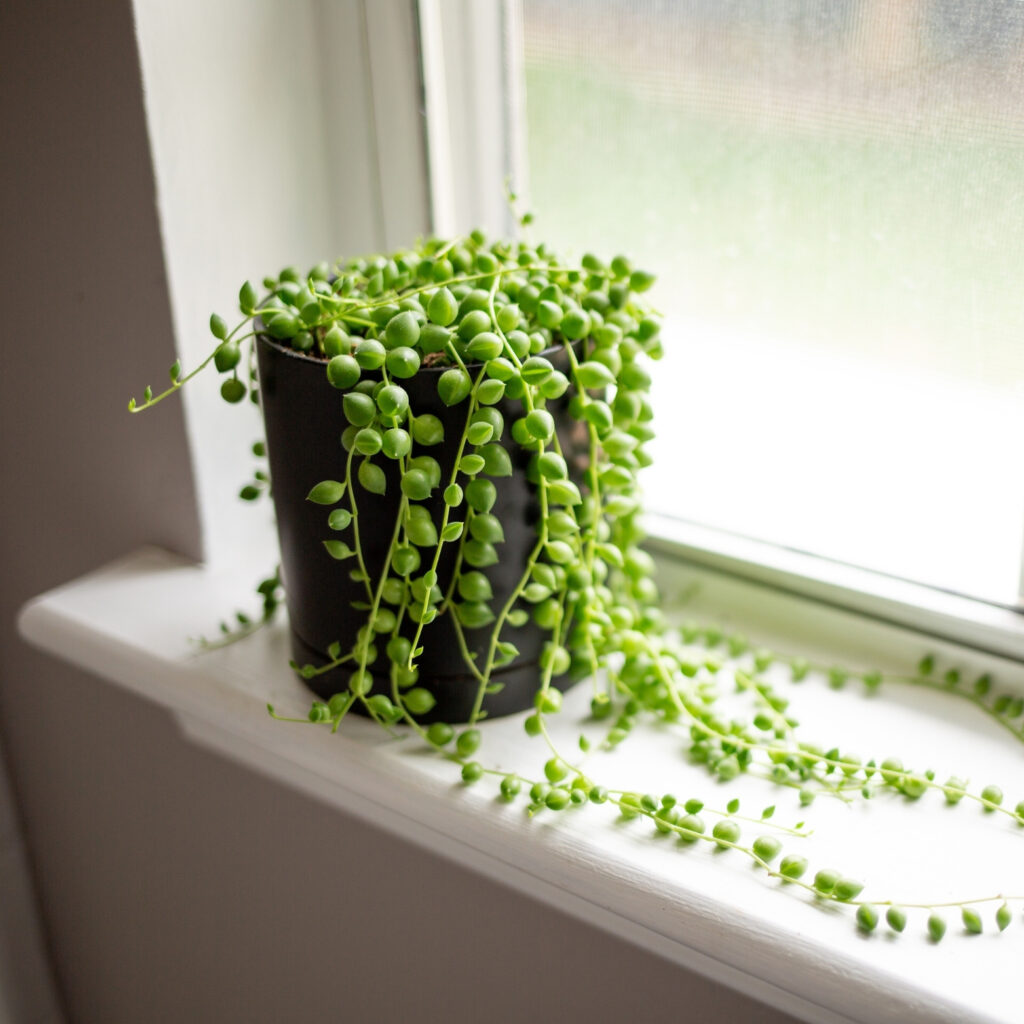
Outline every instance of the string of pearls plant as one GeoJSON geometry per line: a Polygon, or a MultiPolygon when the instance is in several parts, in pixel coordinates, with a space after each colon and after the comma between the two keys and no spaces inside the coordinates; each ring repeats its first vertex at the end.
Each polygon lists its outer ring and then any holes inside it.
{"type": "MultiPolygon", "coordinates": [[[[861,931],[905,930],[908,909],[922,914],[932,941],[944,937],[948,912],[958,913],[966,932],[980,932],[989,906],[1000,932],[1011,922],[1010,897],[1000,894],[954,903],[909,905],[884,899],[862,900],[859,880],[782,850],[785,837],[806,832],[774,823],[772,805],[753,818],[740,815],[737,799],[718,810],[695,798],[601,786],[579,763],[594,744],[581,735],[578,752],[556,748],[547,725],[563,701],[552,680],[566,673],[591,678],[591,715],[608,725],[600,749],[613,750],[644,719],[662,722],[685,736],[690,757],[719,781],[750,773],[797,792],[801,806],[823,795],[850,801],[888,792],[914,801],[931,794],[1024,826],[1024,799],[1011,809],[995,784],[974,791],[959,777],[941,781],[894,758],[863,760],[804,740],[788,702],[765,676],[783,662],[796,682],[821,673],[837,689],[857,679],[870,691],[887,681],[934,687],[964,697],[1022,740],[1024,700],[994,691],[991,678],[963,681],[955,668],[939,676],[930,657],[904,677],[850,671],[751,647],[745,639],[696,622],[670,629],[659,609],[651,559],[643,549],[637,473],[650,462],[646,447],[653,435],[648,363],[662,356],[659,318],[643,299],[654,278],[620,256],[606,263],[591,255],[570,265],[539,244],[492,242],[478,232],[450,240],[430,239],[409,250],[267,277],[264,298],[246,281],[238,297],[243,320],[231,330],[217,314],[209,321],[215,343],[208,357],[185,377],[175,363],[169,388],[156,396],[148,387],[136,412],[161,402],[212,362],[224,378],[220,393],[229,404],[259,398],[252,341],[260,330],[284,345],[322,359],[326,381],[340,392],[345,419],[345,477],[312,481],[308,500],[324,507],[324,546],[363,584],[362,623],[350,648],[333,645],[326,665],[292,665],[307,679],[343,667],[348,686],[325,701],[314,701],[307,720],[335,730],[355,706],[389,729],[402,722],[458,768],[466,785],[493,779],[504,801],[524,801],[530,814],[605,804],[687,844],[707,843],[750,859],[765,875],[831,904],[849,904],[861,931]],[[516,631],[532,620],[546,632],[535,702],[524,729],[546,749],[543,768],[533,779],[489,767],[480,759],[482,703],[496,672],[517,656],[516,631]],[[534,545],[510,599],[495,602],[485,569],[499,561],[503,533],[493,480],[513,472],[507,450],[497,442],[507,433],[530,457],[528,470],[540,508],[534,545]],[[465,727],[417,721],[434,707],[434,694],[419,680],[418,663],[434,621],[449,616],[476,688],[474,711],[465,727]],[[384,462],[396,465],[401,475],[388,559],[376,577],[368,571],[360,536],[359,499],[386,489],[384,462]],[[464,411],[460,436],[446,439],[438,418],[412,408],[404,385],[425,365],[443,367],[436,388],[446,406],[464,411]],[[563,397],[586,442],[586,458],[578,471],[567,456],[548,405],[563,397]],[[720,700],[728,685],[750,701],[746,714],[726,714],[720,700]],[[445,548],[456,551],[456,569],[442,589],[438,568],[445,548]],[[456,446],[450,473],[430,452],[441,443],[456,446]],[[371,694],[372,674],[385,664],[391,692],[371,694]],[[465,635],[487,630],[482,657],[471,652],[465,635]],[[509,423],[494,406],[509,398],[522,413],[509,423]],[[423,505],[440,491],[444,504],[440,522],[423,505]]],[[[262,615],[222,625],[222,643],[247,634],[272,617],[281,599],[277,573],[261,582],[262,615]]],[[[260,468],[240,492],[245,501],[269,493],[270,475],[260,468]]]]}

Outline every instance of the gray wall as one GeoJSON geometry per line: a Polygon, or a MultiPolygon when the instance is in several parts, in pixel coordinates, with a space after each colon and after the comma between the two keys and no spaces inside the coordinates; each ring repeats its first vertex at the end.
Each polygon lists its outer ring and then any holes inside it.
{"type": "Polygon", "coordinates": [[[128,418],[124,400],[173,361],[173,344],[130,4],[124,0],[85,5],[28,0],[0,5],[0,101],[3,105],[3,306],[5,364],[0,380],[2,594],[0,598],[0,731],[28,849],[53,967],[70,1022],[430,1021],[451,1018],[494,1021],[728,1020],[773,1022],[785,1019],[554,912],[516,896],[184,743],[166,714],[27,648],[15,635],[14,613],[28,597],[147,542],[197,556],[198,531],[180,407],[172,401],[144,417],[128,418]]]}

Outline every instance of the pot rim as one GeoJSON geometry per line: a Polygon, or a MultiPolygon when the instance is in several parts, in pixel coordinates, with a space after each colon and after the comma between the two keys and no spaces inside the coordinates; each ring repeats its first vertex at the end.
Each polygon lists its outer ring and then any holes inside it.
{"type": "MultiPolygon", "coordinates": [[[[264,343],[281,354],[305,362],[325,368],[330,360],[323,357],[309,355],[286,346],[264,332],[256,332],[255,336],[256,340],[264,343]]],[[[459,369],[458,364],[448,364],[442,365],[436,364],[425,366],[421,364],[413,378],[423,373],[438,374],[454,368],[459,369]]],[[[553,345],[535,354],[549,359],[551,355],[564,351],[566,345],[553,345]]],[[[478,368],[484,366],[486,361],[479,360],[465,363],[467,369],[474,367],[478,368]]],[[[586,339],[579,339],[567,343],[572,347],[582,344],[586,339]]]]}

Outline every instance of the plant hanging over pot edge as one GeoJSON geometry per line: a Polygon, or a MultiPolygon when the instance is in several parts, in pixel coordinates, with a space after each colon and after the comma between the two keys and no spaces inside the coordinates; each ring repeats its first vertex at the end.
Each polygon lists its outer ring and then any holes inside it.
{"type": "MultiPolygon", "coordinates": [[[[781,658],[709,626],[666,627],[642,539],[637,472],[650,461],[644,446],[654,437],[646,360],[661,356],[660,320],[642,298],[654,279],[619,256],[607,264],[589,254],[576,266],[560,261],[544,246],[488,240],[476,231],[465,238],[427,240],[390,256],[319,265],[305,276],[290,268],[267,280],[264,300],[247,281],[238,294],[243,321],[231,331],[217,314],[209,322],[217,345],[203,363],[184,378],[177,362],[171,369],[171,387],[157,396],[147,387],[140,412],[173,393],[211,362],[225,375],[221,395],[230,403],[268,398],[280,376],[274,365],[304,364],[318,375],[328,411],[311,417],[300,445],[275,440],[267,417],[272,474],[260,469],[240,495],[251,501],[275,487],[287,477],[291,507],[302,490],[306,527],[281,538],[288,583],[290,559],[343,571],[348,604],[361,620],[346,636],[310,644],[293,625],[294,650],[310,659],[292,665],[319,693],[307,719],[336,729],[354,707],[388,728],[404,722],[458,767],[466,784],[492,774],[509,802],[527,790],[530,814],[590,803],[614,805],[625,818],[646,817],[659,832],[743,853],[767,874],[827,902],[850,904],[861,931],[904,930],[908,904],[860,899],[862,883],[825,867],[811,876],[804,856],[784,855],[771,806],[757,820],[763,835],[745,841],[735,799],[708,832],[703,801],[613,789],[598,784],[550,740],[545,720],[562,706],[559,686],[586,675],[594,681],[593,715],[610,723],[603,747],[613,749],[644,715],[681,726],[688,733],[691,757],[724,781],[763,764],[776,784],[797,789],[804,805],[816,796],[896,792],[915,800],[933,790],[1024,826],[1024,801],[1009,810],[995,785],[974,793],[957,777],[942,783],[891,758],[864,762],[801,740],[787,702],[764,677],[781,658]],[[500,714],[534,705],[524,729],[546,741],[551,755],[535,780],[485,767],[477,758],[489,697],[500,714]],[[506,535],[498,492],[518,479],[535,503],[531,539],[511,563],[512,579],[497,587],[493,578],[506,535]],[[454,689],[419,673],[440,622],[466,668],[454,689]],[[716,701],[725,658],[749,660],[733,677],[755,704],[751,718],[724,717],[716,701]],[[312,446],[332,454],[337,471],[304,481],[291,472],[296,454],[312,446]],[[523,659],[514,638],[525,630],[544,635],[534,658],[523,659]],[[520,692],[503,704],[501,671],[518,668],[520,692]],[[370,554],[370,513],[384,521],[384,544],[370,554]],[[583,436],[582,455],[568,444],[574,430],[583,436]],[[308,544],[318,521],[324,536],[308,544]],[[454,690],[464,701],[452,716],[454,690]],[[436,688],[450,701],[438,709],[436,688]]],[[[925,657],[914,674],[886,679],[945,689],[971,700],[1020,738],[1018,697],[992,693],[990,682],[935,681],[933,660],[925,657]]],[[[1001,894],[963,902],[921,904],[933,942],[945,934],[944,906],[958,910],[968,933],[982,929],[979,907],[995,902],[999,931],[1011,921],[1008,898],[1001,894]]],[[[880,672],[854,673],[787,657],[794,681],[822,669],[837,688],[856,676],[872,691],[884,681],[880,672]]],[[[276,573],[261,583],[265,622],[278,607],[280,578],[276,573]]],[[[520,499],[516,524],[531,513],[520,499]]],[[[240,617],[242,635],[259,624],[240,617]]],[[[323,611],[322,592],[306,603],[323,611]]]]}

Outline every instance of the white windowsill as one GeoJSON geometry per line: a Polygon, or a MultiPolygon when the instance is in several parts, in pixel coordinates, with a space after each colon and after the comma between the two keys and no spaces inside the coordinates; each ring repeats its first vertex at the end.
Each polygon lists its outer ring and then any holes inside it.
{"type": "MultiPolygon", "coordinates": [[[[642,823],[618,824],[610,808],[592,807],[528,819],[522,800],[510,807],[497,802],[492,782],[462,788],[452,764],[428,755],[412,739],[390,740],[368,721],[350,720],[336,737],[326,730],[274,722],[264,711],[269,700],[283,713],[303,714],[311,699],[288,669],[286,631],[281,623],[226,649],[197,655],[188,638],[207,633],[235,607],[252,607],[251,580],[236,581],[150,548],[30,602],[20,617],[21,633],[33,643],[172,711],[192,740],[501,882],[773,1006],[813,1022],[1008,1022],[1020,1019],[1018,970],[1024,934],[1019,905],[1010,931],[997,937],[987,910],[985,935],[966,938],[951,913],[946,941],[935,947],[923,938],[923,916],[913,916],[904,937],[857,935],[849,913],[816,909],[794,893],[780,892],[740,857],[650,836],[642,823]]],[[[592,756],[587,772],[606,785],[698,797],[721,806],[736,795],[754,817],[767,804],[778,805],[774,820],[787,825],[806,817],[816,837],[785,844],[818,866],[845,869],[868,882],[864,897],[942,900],[1024,890],[1020,863],[1024,831],[966,806],[948,810],[934,795],[910,806],[884,798],[851,807],[827,799],[802,812],[791,792],[748,777],[721,788],[682,756],[679,736],[652,728],[630,738],[615,753],[592,756]]],[[[1024,751],[987,719],[953,698],[890,687],[879,698],[832,691],[817,678],[803,683],[794,706],[812,739],[844,739],[865,757],[898,754],[911,766],[1003,783],[1011,806],[1024,794],[1011,791],[1024,751]]],[[[923,653],[925,642],[913,633],[691,566],[667,565],[661,585],[669,598],[687,592],[686,614],[738,627],[753,639],[857,668],[906,669],[923,653]]],[[[539,740],[526,740],[519,717],[485,723],[481,761],[536,777],[545,758],[539,740]]],[[[969,672],[993,671],[1003,688],[1024,692],[1021,666],[931,641],[926,647],[969,672]]],[[[586,683],[573,690],[555,721],[563,750],[573,749],[590,699],[586,683]]]]}

